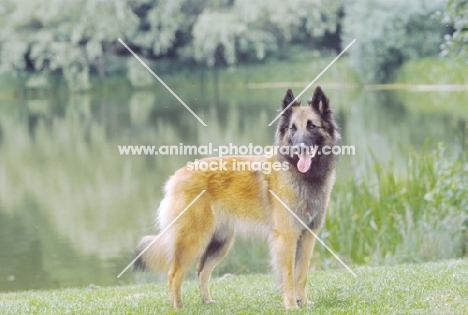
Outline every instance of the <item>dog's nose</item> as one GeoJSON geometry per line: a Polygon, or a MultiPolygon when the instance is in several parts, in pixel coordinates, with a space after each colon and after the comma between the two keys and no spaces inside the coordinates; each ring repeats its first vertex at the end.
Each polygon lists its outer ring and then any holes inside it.
{"type": "Polygon", "coordinates": [[[293,146],[299,148],[299,149],[304,148],[308,147],[307,146],[305,142],[297,142],[299,143],[294,143],[293,146]]]}
{"type": "Polygon", "coordinates": [[[293,145],[293,149],[295,154],[304,154],[309,153],[309,147],[303,142],[301,142],[293,145]]]}

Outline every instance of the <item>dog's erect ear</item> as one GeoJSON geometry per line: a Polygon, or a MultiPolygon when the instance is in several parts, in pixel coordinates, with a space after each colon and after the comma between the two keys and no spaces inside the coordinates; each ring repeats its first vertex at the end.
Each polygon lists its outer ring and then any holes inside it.
{"type": "Polygon", "coordinates": [[[312,106],[316,111],[322,115],[329,115],[331,112],[329,105],[329,101],[328,99],[323,92],[320,86],[317,86],[314,92],[313,96],[311,100],[308,100],[308,104],[312,106]]]}
{"type": "Polygon", "coordinates": [[[287,109],[283,114],[283,115],[287,115],[291,113],[292,109],[292,107],[296,106],[300,106],[300,101],[295,100],[295,98],[293,94],[291,89],[288,89],[285,96],[283,100],[281,111],[284,111],[287,107],[287,109]],[[289,105],[292,103],[292,104],[290,107],[289,105]]]}
{"type": "Polygon", "coordinates": [[[282,102],[282,106],[279,111],[281,112],[281,115],[278,121],[277,130],[277,135],[283,136],[286,132],[289,127],[289,121],[291,117],[293,107],[297,107],[300,106],[300,101],[295,100],[295,98],[293,94],[291,89],[288,89],[284,98],[282,102]]]}

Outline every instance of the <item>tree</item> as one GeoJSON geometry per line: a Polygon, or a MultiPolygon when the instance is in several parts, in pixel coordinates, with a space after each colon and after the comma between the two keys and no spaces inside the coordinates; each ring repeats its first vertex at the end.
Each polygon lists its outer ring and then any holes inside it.
{"type": "Polygon", "coordinates": [[[421,0],[417,1],[395,0],[366,0],[345,2],[345,17],[343,23],[344,32],[343,37],[344,43],[348,43],[356,37],[357,42],[350,50],[350,59],[351,63],[361,75],[363,82],[384,82],[390,79],[395,70],[407,60],[427,56],[437,55],[439,51],[439,46],[442,41],[445,30],[436,19],[431,18],[435,11],[443,7],[443,0],[427,1],[421,0]]]}
{"type": "Polygon", "coordinates": [[[125,0],[106,1],[92,0],[63,1],[59,0],[41,1],[15,0],[7,0],[4,4],[4,23],[0,36],[0,41],[4,43],[1,48],[1,64],[3,70],[12,70],[19,75],[25,72],[39,72],[46,76],[54,72],[62,72],[71,90],[86,90],[89,86],[89,71],[96,71],[102,75],[107,55],[113,52],[112,42],[118,37],[134,32],[140,22],[125,0]]]}
{"type": "Polygon", "coordinates": [[[189,63],[201,63],[209,66],[222,65],[233,65],[241,61],[261,60],[269,55],[287,56],[289,45],[295,41],[304,41],[304,37],[317,38],[335,30],[339,12],[342,7],[342,0],[296,0],[292,1],[274,0],[249,1],[245,0],[83,0],[70,1],[54,0],[48,1],[20,0],[3,0],[0,5],[0,70],[11,71],[25,78],[31,73],[37,73],[46,78],[53,73],[63,75],[71,90],[85,90],[89,88],[89,75],[94,74],[101,76],[125,70],[133,85],[149,83],[142,71],[147,71],[134,65],[135,61],[128,52],[116,39],[121,38],[140,56],[149,60],[168,58],[189,63]]]}
{"type": "Polygon", "coordinates": [[[447,34],[445,37],[445,41],[442,46],[442,50],[441,55],[444,56],[451,55],[460,56],[468,62],[468,2],[465,0],[449,0],[444,11],[442,21],[446,25],[453,25],[453,34],[447,34]]]}
{"type": "Polygon", "coordinates": [[[310,36],[317,37],[323,36],[326,31],[334,31],[337,25],[338,13],[342,5],[342,0],[319,1],[301,0],[290,1],[274,0],[263,0],[257,1],[237,0],[230,1],[223,7],[214,8],[208,5],[199,16],[193,28],[193,41],[190,53],[199,62],[203,62],[211,66],[224,63],[230,65],[237,63],[239,58],[243,56],[248,59],[252,58],[261,60],[269,54],[274,54],[279,51],[279,55],[285,55],[289,44],[302,32],[310,36]]]}

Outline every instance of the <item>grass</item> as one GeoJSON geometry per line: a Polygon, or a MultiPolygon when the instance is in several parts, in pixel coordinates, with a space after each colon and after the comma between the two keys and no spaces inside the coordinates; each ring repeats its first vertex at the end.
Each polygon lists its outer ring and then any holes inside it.
{"type": "Polygon", "coordinates": [[[468,76],[465,74],[468,73],[468,64],[460,60],[439,58],[435,57],[428,57],[416,60],[411,60],[405,63],[397,72],[395,82],[403,84],[446,84],[448,85],[453,84],[457,85],[462,84],[468,84],[468,76]]]}
{"type": "MultiPolygon", "coordinates": [[[[337,252],[354,263],[378,265],[408,262],[418,262],[459,257],[466,255],[468,235],[466,231],[468,222],[468,164],[466,154],[455,155],[447,149],[445,145],[439,144],[435,150],[426,149],[421,152],[408,154],[405,172],[396,172],[392,164],[384,165],[374,160],[368,173],[373,175],[357,179],[349,177],[337,182],[333,193],[330,207],[322,234],[337,252]]],[[[326,250],[321,249],[322,258],[327,256],[326,250]]]]}
{"type": "MultiPolygon", "coordinates": [[[[452,260],[416,265],[402,265],[391,267],[367,268],[359,268],[355,270],[358,275],[356,279],[344,270],[311,273],[308,284],[309,296],[314,302],[314,306],[289,313],[303,314],[312,312],[319,314],[468,314],[468,287],[465,282],[468,277],[468,260],[452,260]]],[[[271,275],[244,275],[213,279],[211,288],[213,297],[219,303],[215,305],[203,305],[200,300],[196,283],[192,281],[185,282],[183,288],[184,309],[175,312],[170,308],[166,284],[149,284],[137,286],[107,287],[99,288],[94,286],[52,291],[35,291],[0,294],[0,308],[4,314],[176,314],[284,314],[281,304],[281,298],[276,289],[271,275]]]]}

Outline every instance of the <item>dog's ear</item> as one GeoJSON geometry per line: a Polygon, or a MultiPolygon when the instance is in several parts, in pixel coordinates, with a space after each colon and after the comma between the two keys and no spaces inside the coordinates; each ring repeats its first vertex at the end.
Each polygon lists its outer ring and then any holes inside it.
{"type": "Polygon", "coordinates": [[[300,101],[295,100],[295,98],[293,94],[291,89],[288,89],[285,96],[284,97],[282,102],[282,106],[279,111],[282,112],[282,113],[279,120],[278,119],[277,130],[277,134],[281,136],[282,137],[286,132],[289,127],[289,121],[291,117],[292,112],[292,108],[295,107],[300,106],[300,101]]]}
{"type": "Polygon", "coordinates": [[[329,105],[329,101],[328,99],[323,92],[320,86],[317,86],[314,92],[313,96],[311,100],[308,100],[308,104],[320,114],[324,116],[330,115],[331,111],[329,105]]]}
{"type": "Polygon", "coordinates": [[[293,94],[291,89],[288,89],[282,103],[282,106],[281,111],[285,111],[283,112],[283,116],[288,116],[292,111],[292,107],[299,106],[301,102],[297,100],[295,100],[295,98],[293,94]]]}

